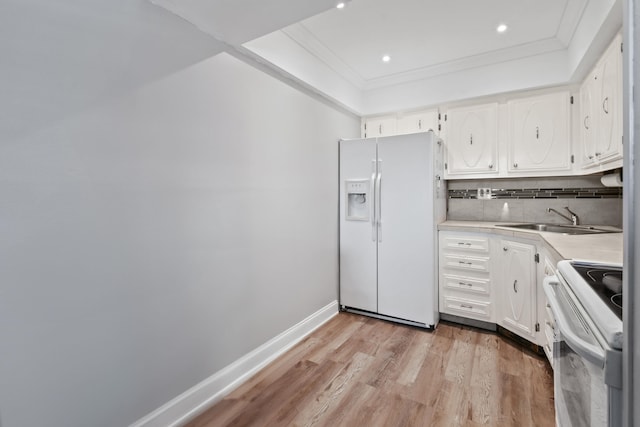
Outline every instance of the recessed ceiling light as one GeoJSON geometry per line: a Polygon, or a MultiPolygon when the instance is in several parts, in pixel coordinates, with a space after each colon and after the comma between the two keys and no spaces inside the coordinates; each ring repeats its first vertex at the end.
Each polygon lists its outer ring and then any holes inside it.
{"type": "Polygon", "coordinates": [[[385,55],[382,57],[382,61],[385,62],[389,62],[391,58],[390,57],[389,55],[385,55]]]}
{"type": "Polygon", "coordinates": [[[496,31],[499,33],[505,33],[508,28],[509,27],[505,24],[501,24],[497,26],[496,31]]]}
{"type": "Polygon", "coordinates": [[[343,2],[341,2],[337,4],[336,7],[336,8],[341,9],[343,9],[345,7],[345,3],[343,2]]]}

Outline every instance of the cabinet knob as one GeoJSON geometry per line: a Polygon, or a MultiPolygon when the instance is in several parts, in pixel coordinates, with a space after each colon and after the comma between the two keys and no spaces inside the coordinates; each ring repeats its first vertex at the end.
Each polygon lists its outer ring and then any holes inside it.
{"type": "Polygon", "coordinates": [[[503,247],[503,251],[506,251],[504,252],[508,251],[508,248],[507,247],[503,247]]]}
{"type": "Polygon", "coordinates": [[[518,163],[513,163],[513,167],[516,168],[518,167],[518,163]]]}
{"type": "Polygon", "coordinates": [[[607,114],[609,113],[608,104],[608,97],[605,97],[602,104],[603,111],[607,114]]]}
{"type": "Polygon", "coordinates": [[[603,153],[600,152],[597,152],[596,151],[595,156],[599,156],[603,153]]]}
{"type": "Polygon", "coordinates": [[[589,128],[588,121],[590,117],[588,115],[586,116],[585,117],[583,123],[584,124],[584,128],[588,130],[589,128]]]}
{"type": "Polygon", "coordinates": [[[494,165],[492,164],[490,164],[488,165],[489,169],[493,169],[494,165]]]}
{"type": "Polygon", "coordinates": [[[517,280],[514,280],[513,287],[515,293],[519,292],[518,291],[517,286],[517,280]]]}
{"type": "Polygon", "coordinates": [[[591,161],[594,157],[593,155],[589,155],[588,157],[591,161]]]}
{"type": "Polygon", "coordinates": [[[536,139],[539,139],[539,127],[536,127],[536,139]]]}

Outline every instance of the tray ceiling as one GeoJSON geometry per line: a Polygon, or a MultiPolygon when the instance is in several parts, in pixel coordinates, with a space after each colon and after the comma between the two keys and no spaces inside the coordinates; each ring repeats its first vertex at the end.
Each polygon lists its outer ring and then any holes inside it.
{"type": "Polygon", "coordinates": [[[284,33],[325,62],[361,89],[410,80],[472,67],[482,64],[498,62],[563,49],[568,45],[588,0],[393,0],[352,0],[344,9],[334,9],[317,15],[283,29],[284,33]],[[507,31],[500,34],[495,29],[501,23],[508,25],[507,31]],[[383,55],[389,55],[391,60],[385,63],[381,59],[383,55]]]}

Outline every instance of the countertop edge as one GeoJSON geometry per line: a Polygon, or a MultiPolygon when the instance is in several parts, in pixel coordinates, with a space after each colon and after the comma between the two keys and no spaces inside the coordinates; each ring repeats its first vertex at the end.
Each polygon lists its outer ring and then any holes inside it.
{"type": "Polygon", "coordinates": [[[599,228],[609,229],[617,232],[602,234],[568,235],[530,230],[516,230],[501,228],[507,225],[513,224],[513,222],[454,221],[448,220],[438,225],[438,231],[457,231],[487,233],[501,236],[540,241],[555,259],[575,259],[606,263],[622,264],[623,254],[623,231],[615,227],[597,226],[599,228]]]}

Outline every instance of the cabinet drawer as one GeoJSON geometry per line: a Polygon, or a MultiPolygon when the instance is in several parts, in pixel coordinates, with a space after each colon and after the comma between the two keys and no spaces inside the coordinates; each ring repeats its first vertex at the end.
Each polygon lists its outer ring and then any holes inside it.
{"type": "Polygon", "coordinates": [[[552,367],[553,367],[553,347],[556,340],[556,336],[553,323],[546,318],[544,327],[545,339],[544,345],[543,347],[546,355],[552,367]]]}
{"type": "Polygon", "coordinates": [[[472,294],[488,296],[490,293],[490,284],[489,280],[444,274],[443,277],[443,284],[445,289],[450,289],[472,294]]]}
{"type": "Polygon", "coordinates": [[[555,319],[551,311],[551,308],[549,304],[550,303],[546,303],[545,310],[545,321],[554,331],[556,326],[555,323],[555,319]]]}
{"type": "Polygon", "coordinates": [[[474,318],[481,320],[490,321],[491,317],[491,304],[487,302],[487,303],[462,299],[451,297],[445,297],[443,311],[452,314],[464,317],[474,318]]]}
{"type": "Polygon", "coordinates": [[[471,257],[452,254],[445,254],[443,261],[443,267],[460,270],[480,272],[489,272],[489,258],[479,257],[471,257]]]}
{"type": "Polygon", "coordinates": [[[469,238],[462,236],[459,237],[453,236],[443,238],[443,248],[446,250],[455,250],[468,251],[482,253],[489,253],[489,238],[475,237],[469,238]]]}

